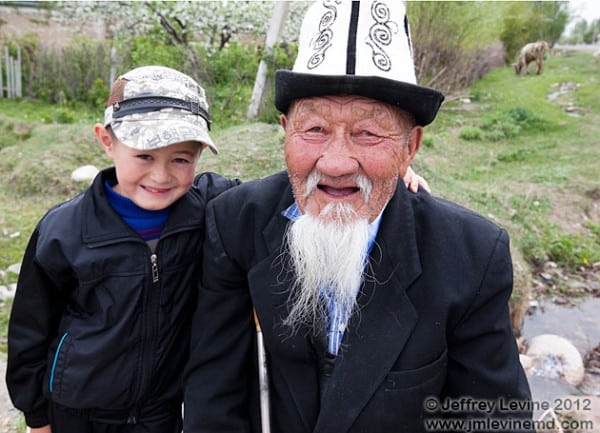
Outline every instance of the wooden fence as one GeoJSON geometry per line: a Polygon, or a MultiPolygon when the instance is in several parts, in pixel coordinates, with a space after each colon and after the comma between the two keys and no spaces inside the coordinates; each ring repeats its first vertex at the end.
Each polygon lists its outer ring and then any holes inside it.
{"type": "Polygon", "coordinates": [[[10,55],[8,47],[4,47],[4,60],[3,62],[0,56],[0,99],[5,97],[8,98],[22,98],[21,52],[20,47],[17,47],[17,57],[15,58],[10,55]]]}

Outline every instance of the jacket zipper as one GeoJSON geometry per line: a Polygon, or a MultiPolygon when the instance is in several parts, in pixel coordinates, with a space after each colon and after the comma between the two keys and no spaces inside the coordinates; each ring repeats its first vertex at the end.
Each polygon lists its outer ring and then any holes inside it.
{"type": "MultiPolygon", "coordinates": [[[[144,336],[145,344],[143,344],[141,351],[139,381],[136,396],[136,400],[142,400],[147,391],[148,382],[152,369],[153,362],[151,362],[153,350],[151,348],[153,342],[156,337],[156,331],[153,325],[153,319],[155,316],[155,310],[157,301],[155,291],[158,287],[157,285],[160,279],[158,261],[158,255],[152,250],[150,257],[150,267],[152,279],[152,283],[145,294],[146,298],[144,302],[146,314],[149,318],[144,321],[144,336]]],[[[127,423],[136,423],[136,414],[137,408],[133,407],[127,423]]]]}
{"type": "Polygon", "coordinates": [[[159,280],[159,275],[157,259],[157,255],[154,253],[150,256],[151,263],[152,279],[153,283],[157,283],[159,280]]]}

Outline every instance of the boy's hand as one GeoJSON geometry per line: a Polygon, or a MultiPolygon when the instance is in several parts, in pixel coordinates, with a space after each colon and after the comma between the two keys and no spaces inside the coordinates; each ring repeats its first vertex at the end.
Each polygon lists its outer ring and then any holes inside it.
{"type": "Polygon", "coordinates": [[[42,427],[36,428],[30,428],[29,431],[31,433],[52,433],[50,425],[47,425],[42,427]]]}
{"type": "Polygon", "coordinates": [[[403,179],[405,184],[408,189],[414,193],[418,191],[419,187],[421,187],[427,192],[431,193],[430,187],[425,179],[414,172],[410,166],[409,166],[403,179]]]}

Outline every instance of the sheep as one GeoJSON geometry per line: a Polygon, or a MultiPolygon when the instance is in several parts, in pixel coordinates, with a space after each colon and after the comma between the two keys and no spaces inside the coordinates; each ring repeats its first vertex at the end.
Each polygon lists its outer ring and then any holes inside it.
{"type": "Polygon", "coordinates": [[[517,62],[513,64],[516,74],[519,76],[524,69],[526,74],[530,73],[528,69],[531,62],[535,61],[536,65],[536,74],[540,75],[542,71],[545,52],[549,49],[548,43],[542,40],[541,40],[527,44],[521,48],[517,62]]]}

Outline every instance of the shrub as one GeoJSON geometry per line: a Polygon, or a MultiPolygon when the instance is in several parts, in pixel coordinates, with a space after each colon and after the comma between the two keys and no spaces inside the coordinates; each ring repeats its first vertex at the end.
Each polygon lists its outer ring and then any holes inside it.
{"type": "Polygon", "coordinates": [[[527,109],[520,107],[515,107],[505,111],[483,119],[480,123],[480,127],[484,132],[484,138],[493,141],[499,141],[504,139],[517,137],[524,131],[537,131],[543,126],[547,126],[548,122],[537,116],[527,109]]]}
{"type": "Polygon", "coordinates": [[[497,156],[498,161],[503,162],[509,162],[522,161],[526,160],[531,153],[531,151],[527,149],[519,149],[513,152],[502,153],[497,156]]]}
{"type": "Polygon", "coordinates": [[[68,124],[76,122],[77,116],[75,112],[69,109],[65,108],[62,108],[57,111],[55,118],[55,122],[61,124],[68,124]]]}
{"type": "Polygon", "coordinates": [[[23,47],[23,69],[24,81],[23,86],[26,96],[52,103],[68,104],[79,102],[96,104],[99,93],[98,80],[107,81],[110,65],[109,48],[103,44],[85,39],[76,39],[60,50],[52,49],[42,49],[37,41],[28,36],[14,42],[23,47]]]}
{"type": "Polygon", "coordinates": [[[483,131],[478,127],[465,127],[460,130],[459,135],[460,138],[469,141],[477,140],[481,140],[483,137],[483,131]]]}
{"type": "Polygon", "coordinates": [[[117,41],[115,46],[117,51],[117,73],[121,74],[136,67],[148,65],[160,65],[170,67],[192,75],[191,72],[187,54],[184,47],[170,45],[160,38],[151,36],[147,37],[136,37],[124,42],[117,41]]]}
{"type": "Polygon", "coordinates": [[[91,106],[99,109],[103,109],[108,98],[109,94],[109,88],[101,78],[97,78],[94,82],[91,88],[88,92],[87,101],[91,106]]]}
{"type": "Polygon", "coordinates": [[[434,137],[431,135],[429,134],[424,136],[422,140],[422,146],[425,148],[430,148],[430,149],[434,148],[434,137]]]}

